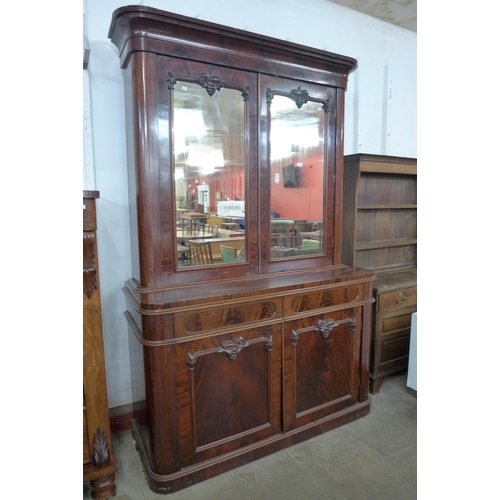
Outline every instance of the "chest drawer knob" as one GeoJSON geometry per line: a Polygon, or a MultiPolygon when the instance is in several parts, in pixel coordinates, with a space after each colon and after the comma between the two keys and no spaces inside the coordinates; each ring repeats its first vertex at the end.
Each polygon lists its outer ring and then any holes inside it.
{"type": "Polygon", "coordinates": [[[397,298],[396,299],[397,304],[401,304],[406,302],[407,301],[407,297],[402,294],[404,293],[400,292],[397,298]]]}

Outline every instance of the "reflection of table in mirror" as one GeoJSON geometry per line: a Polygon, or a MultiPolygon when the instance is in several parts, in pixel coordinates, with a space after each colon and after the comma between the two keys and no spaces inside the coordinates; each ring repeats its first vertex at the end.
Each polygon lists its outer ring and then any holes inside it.
{"type": "Polygon", "coordinates": [[[244,232],[240,231],[235,231],[228,229],[219,229],[218,232],[218,237],[226,238],[235,237],[240,237],[244,235],[244,232]]]}
{"type": "Polygon", "coordinates": [[[181,215],[182,227],[182,231],[185,232],[185,222],[187,222],[190,232],[193,233],[195,232],[196,223],[197,221],[201,222],[203,235],[205,230],[205,225],[208,215],[202,213],[194,212],[188,212],[190,213],[185,213],[181,215]]]}
{"type": "Polygon", "coordinates": [[[207,234],[203,234],[203,231],[192,233],[188,231],[184,231],[178,230],[176,233],[177,240],[177,245],[186,246],[187,248],[188,244],[189,239],[190,240],[194,240],[203,239],[207,237],[207,234]]]}

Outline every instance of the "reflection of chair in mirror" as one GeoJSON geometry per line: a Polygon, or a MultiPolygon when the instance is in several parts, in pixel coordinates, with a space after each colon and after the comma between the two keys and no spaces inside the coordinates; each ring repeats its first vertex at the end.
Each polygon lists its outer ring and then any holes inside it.
{"type": "Polygon", "coordinates": [[[271,246],[284,247],[289,248],[293,248],[295,244],[294,240],[295,232],[295,221],[286,219],[271,219],[271,246]]]}
{"type": "Polygon", "coordinates": [[[189,258],[192,265],[201,265],[212,264],[213,262],[212,254],[211,249],[210,242],[191,240],[189,243],[189,258]]]}
{"type": "Polygon", "coordinates": [[[318,249],[318,251],[320,246],[320,242],[319,240],[303,239],[302,242],[301,248],[305,250],[306,249],[318,249]]]}
{"type": "Polygon", "coordinates": [[[237,255],[237,251],[234,247],[226,246],[221,244],[220,247],[223,262],[234,262],[236,259],[237,255]]]}
{"type": "Polygon", "coordinates": [[[299,249],[298,252],[299,255],[303,255],[316,254],[320,253],[321,246],[321,242],[318,240],[307,239],[303,239],[299,249]]]}
{"type": "Polygon", "coordinates": [[[222,227],[222,217],[215,216],[211,215],[207,220],[207,224],[213,226],[220,228],[222,227]]]}
{"type": "Polygon", "coordinates": [[[208,224],[210,225],[207,226],[207,231],[213,238],[217,238],[218,236],[218,232],[219,228],[217,226],[208,224]]]}
{"type": "Polygon", "coordinates": [[[246,260],[246,248],[244,245],[239,252],[236,258],[236,262],[245,262],[246,260]]]}

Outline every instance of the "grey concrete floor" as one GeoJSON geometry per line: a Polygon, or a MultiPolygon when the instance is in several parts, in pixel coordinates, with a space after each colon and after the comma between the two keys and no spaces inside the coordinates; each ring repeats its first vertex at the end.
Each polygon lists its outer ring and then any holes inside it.
{"type": "MultiPolygon", "coordinates": [[[[118,461],[115,500],[309,500],[417,500],[417,401],[416,392],[406,387],[406,373],[387,378],[382,385],[380,392],[372,396],[371,412],[368,416],[317,437],[178,492],[167,495],[154,494],[149,488],[145,479],[141,462],[132,440],[130,432],[114,435],[113,442],[118,461]]],[[[83,499],[91,499],[89,485],[84,485],[83,499]]]]}

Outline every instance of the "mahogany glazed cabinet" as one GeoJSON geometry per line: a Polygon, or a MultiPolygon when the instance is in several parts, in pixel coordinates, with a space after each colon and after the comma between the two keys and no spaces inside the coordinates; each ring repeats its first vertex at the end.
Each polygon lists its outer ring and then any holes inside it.
{"type": "Polygon", "coordinates": [[[125,284],[131,351],[141,350],[143,375],[147,418],[132,420],[132,430],[150,488],[159,493],[173,492],[364,416],[369,412],[368,374],[373,272],[341,264],[344,93],[349,72],[357,66],[354,59],[142,6],[128,6],[114,11],[108,36],[117,47],[124,72],[134,275],[125,284]]]}
{"type": "Polygon", "coordinates": [[[115,475],[117,464],[111,441],[105,366],[99,278],[98,254],[96,232],[97,228],[96,217],[96,199],[100,198],[98,191],[83,191],[83,198],[83,481],[91,484],[93,498],[105,500],[113,496],[116,490],[115,475]]]}
{"type": "Polygon", "coordinates": [[[379,391],[385,377],[408,368],[411,321],[411,314],[417,310],[417,159],[411,158],[365,154],[347,155],[344,160],[343,261],[348,264],[369,269],[375,271],[372,338],[370,361],[370,392],[375,393],[379,391]]]}

